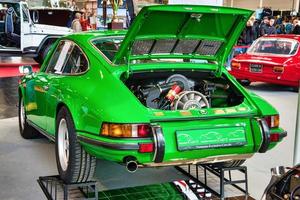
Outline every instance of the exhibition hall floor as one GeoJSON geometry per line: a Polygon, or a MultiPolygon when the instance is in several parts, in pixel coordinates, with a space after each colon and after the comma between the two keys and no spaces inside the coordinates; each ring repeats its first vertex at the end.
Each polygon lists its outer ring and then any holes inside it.
{"type": "MultiPolygon", "coordinates": [[[[40,176],[54,175],[57,174],[54,150],[54,144],[45,139],[25,140],[19,135],[18,124],[18,120],[16,116],[16,93],[16,89],[11,89],[11,94],[6,96],[8,87],[14,88],[15,82],[7,85],[5,90],[0,85],[0,200],[7,200],[21,199],[26,200],[45,199],[41,190],[35,180],[40,176]],[[5,103],[11,108],[3,109],[5,103]]],[[[290,88],[260,83],[256,83],[249,87],[249,89],[268,100],[280,112],[281,122],[281,126],[288,131],[288,137],[276,148],[264,154],[258,154],[247,161],[249,180],[249,190],[251,195],[256,199],[260,199],[264,189],[268,183],[270,178],[270,168],[279,165],[292,166],[293,151],[295,128],[297,105],[297,93],[292,92],[290,88]]],[[[99,181],[99,189],[109,189],[149,184],[170,181],[185,178],[181,174],[172,167],[156,169],[141,169],[133,174],[128,173],[124,167],[114,163],[103,161],[98,161],[96,177],[99,181]]]]}

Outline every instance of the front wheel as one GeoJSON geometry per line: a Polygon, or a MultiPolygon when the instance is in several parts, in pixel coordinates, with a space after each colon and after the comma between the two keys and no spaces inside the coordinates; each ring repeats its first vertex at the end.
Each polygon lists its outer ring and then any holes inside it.
{"type": "Polygon", "coordinates": [[[85,182],[89,181],[93,178],[96,165],[96,158],[88,154],[77,141],[76,136],[75,127],[70,113],[67,108],[63,107],[59,111],[57,115],[56,126],[56,139],[55,143],[56,151],[56,158],[58,171],[62,180],[63,180],[67,183],[74,183],[85,182]]]}
{"type": "Polygon", "coordinates": [[[250,86],[251,82],[252,81],[246,80],[238,80],[239,83],[243,86],[250,86]]]}
{"type": "Polygon", "coordinates": [[[24,102],[24,100],[22,96],[19,100],[18,113],[19,123],[19,127],[20,135],[25,139],[31,139],[38,138],[40,135],[38,131],[28,124],[27,119],[24,102]]]}

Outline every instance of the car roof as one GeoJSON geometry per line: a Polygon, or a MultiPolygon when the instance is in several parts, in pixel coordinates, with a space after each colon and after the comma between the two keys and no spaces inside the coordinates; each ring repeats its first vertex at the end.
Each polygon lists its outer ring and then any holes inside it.
{"type": "Polygon", "coordinates": [[[64,39],[69,39],[80,42],[89,41],[96,38],[101,37],[118,36],[125,36],[125,35],[127,32],[127,30],[103,30],[99,31],[91,31],[75,33],[67,35],[61,38],[64,39]]]}
{"type": "Polygon", "coordinates": [[[18,3],[22,0],[0,0],[0,3],[18,3]]]}
{"type": "Polygon", "coordinates": [[[262,37],[265,38],[279,38],[292,39],[296,40],[300,42],[300,35],[292,34],[276,34],[272,35],[266,35],[262,37]]]}

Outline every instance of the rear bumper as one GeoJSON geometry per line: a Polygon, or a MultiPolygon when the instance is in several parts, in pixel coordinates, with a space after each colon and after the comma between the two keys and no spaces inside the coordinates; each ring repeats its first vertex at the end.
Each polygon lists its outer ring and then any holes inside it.
{"type": "Polygon", "coordinates": [[[298,80],[292,80],[288,78],[285,78],[288,76],[279,76],[269,75],[262,73],[258,73],[256,74],[240,70],[232,69],[230,72],[231,76],[232,75],[237,79],[244,80],[248,80],[252,82],[256,82],[257,81],[270,83],[275,84],[290,86],[295,87],[299,86],[298,80]],[[278,78],[279,77],[281,78],[278,78]]]}
{"type": "MultiPolygon", "coordinates": [[[[104,157],[100,156],[96,156],[98,157],[110,160],[117,162],[122,163],[124,162],[124,158],[131,156],[133,156],[137,159],[139,167],[153,167],[176,166],[189,164],[204,163],[211,163],[224,162],[234,160],[244,160],[252,157],[255,153],[241,154],[221,155],[195,159],[185,159],[163,162],[165,149],[164,142],[161,137],[159,128],[157,127],[158,139],[154,139],[155,143],[155,149],[154,153],[141,154],[137,153],[139,148],[138,144],[118,144],[106,142],[102,142],[82,136],[77,137],[80,142],[87,145],[92,145],[91,149],[92,148],[97,151],[102,151],[99,149],[105,149],[111,153],[104,157]]],[[[90,148],[85,149],[90,153],[94,155],[96,152],[92,153],[90,148]]]]}
{"type": "MultiPolygon", "coordinates": [[[[245,123],[246,144],[241,146],[228,146],[207,148],[186,150],[183,151],[178,149],[178,145],[175,136],[176,130],[183,126],[185,130],[198,129],[199,125],[204,123],[203,121],[177,122],[160,122],[152,127],[153,137],[144,139],[132,139],[110,138],[106,138],[88,133],[80,132],[77,131],[78,136],[77,137],[79,141],[88,153],[98,158],[121,163],[128,157],[134,157],[140,166],[147,166],[151,167],[166,166],[189,164],[211,162],[220,162],[232,160],[241,160],[249,158],[256,152],[265,152],[277,144],[270,141],[270,136],[275,131],[268,129],[265,121],[252,118],[245,123]],[[152,143],[154,147],[154,151],[150,153],[143,153],[139,152],[140,145],[145,143],[152,143]]],[[[280,137],[282,138],[287,134],[281,129],[277,129],[276,133],[281,132],[280,137]]],[[[231,119],[234,124],[241,122],[241,119],[231,119]]],[[[213,119],[211,123],[219,124],[220,119],[213,119]]]]}

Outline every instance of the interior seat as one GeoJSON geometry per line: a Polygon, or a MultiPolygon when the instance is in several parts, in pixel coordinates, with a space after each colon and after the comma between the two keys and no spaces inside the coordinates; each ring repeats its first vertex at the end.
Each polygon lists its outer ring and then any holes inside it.
{"type": "Polygon", "coordinates": [[[9,41],[13,43],[18,47],[20,46],[20,35],[15,33],[15,30],[14,17],[17,16],[13,7],[11,7],[7,9],[5,20],[5,30],[6,36],[9,41]]]}

